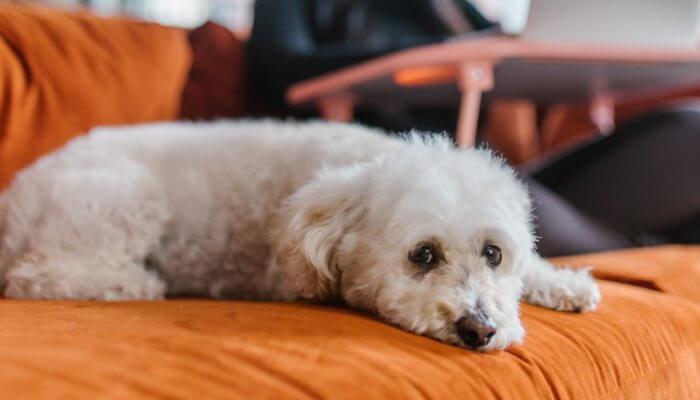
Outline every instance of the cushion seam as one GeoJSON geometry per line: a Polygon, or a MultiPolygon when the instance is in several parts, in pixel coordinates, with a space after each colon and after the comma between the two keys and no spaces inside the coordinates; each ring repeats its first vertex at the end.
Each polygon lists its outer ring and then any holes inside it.
{"type": "Polygon", "coordinates": [[[632,388],[647,380],[653,376],[657,376],[659,372],[660,372],[678,363],[678,361],[692,354],[698,353],[700,349],[700,342],[696,342],[696,343],[679,355],[678,355],[667,362],[663,365],[657,367],[639,377],[635,381],[628,384],[604,395],[602,398],[609,399],[626,391],[627,390],[632,388]]]}

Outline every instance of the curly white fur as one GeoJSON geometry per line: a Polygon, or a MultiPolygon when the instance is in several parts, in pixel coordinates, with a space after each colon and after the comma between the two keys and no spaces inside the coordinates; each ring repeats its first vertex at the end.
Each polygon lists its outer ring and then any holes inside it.
{"type": "Polygon", "coordinates": [[[555,269],[533,252],[529,195],[510,169],[485,150],[458,150],[441,137],[396,139],[361,126],[314,122],[223,122],[202,124],[178,123],[97,129],[23,171],[0,197],[0,281],[7,297],[57,299],[153,299],[182,294],[243,299],[341,301],[371,311],[408,330],[461,346],[454,322],[466,313],[478,313],[498,330],[484,350],[500,348],[522,340],[524,332],[519,316],[519,299],[559,310],[593,310],[601,297],[588,272],[555,269]],[[407,257],[417,243],[433,242],[441,251],[441,264],[428,272],[411,263],[407,257]],[[487,266],[481,254],[484,243],[497,244],[503,251],[503,262],[496,268],[487,266]]]}

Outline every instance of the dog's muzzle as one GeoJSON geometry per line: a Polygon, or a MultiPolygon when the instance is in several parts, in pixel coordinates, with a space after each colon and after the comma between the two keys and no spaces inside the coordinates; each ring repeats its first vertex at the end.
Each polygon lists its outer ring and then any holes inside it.
{"type": "Polygon", "coordinates": [[[458,335],[463,343],[470,348],[477,349],[487,345],[495,334],[496,332],[496,328],[487,319],[482,313],[474,314],[468,312],[456,321],[456,330],[458,335]]]}

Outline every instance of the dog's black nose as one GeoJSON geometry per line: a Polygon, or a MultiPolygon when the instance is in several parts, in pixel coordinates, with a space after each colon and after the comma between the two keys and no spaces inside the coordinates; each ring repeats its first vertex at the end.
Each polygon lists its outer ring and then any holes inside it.
{"type": "Polygon", "coordinates": [[[469,314],[467,314],[456,321],[456,327],[458,335],[466,346],[476,349],[484,346],[488,344],[496,332],[496,328],[481,317],[469,314]]]}

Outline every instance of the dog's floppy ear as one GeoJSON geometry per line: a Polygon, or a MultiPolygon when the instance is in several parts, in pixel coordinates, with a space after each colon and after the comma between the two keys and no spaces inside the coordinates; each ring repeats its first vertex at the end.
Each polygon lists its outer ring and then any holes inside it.
{"type": "Polygon", "coordinates": [[[301,188],[287,200],[277,221],[272,259],[271,272],[281,278],[275,284],[277,292],[288,298],[301,298],[321,301],[338,297],[339,261],[336,255],[336,248],[344,236],[360,223],[365,211],[363,199],[367,173],[365,164],[356,166],[323,171],[307,184],[301,188]]]}

